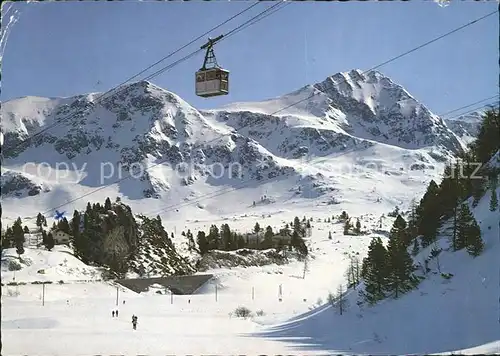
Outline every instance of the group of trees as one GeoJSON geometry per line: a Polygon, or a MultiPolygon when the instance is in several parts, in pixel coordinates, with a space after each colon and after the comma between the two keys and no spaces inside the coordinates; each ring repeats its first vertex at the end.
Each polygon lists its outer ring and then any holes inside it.
{"type": "MultiPolygon", "coordinates": [[[[1,245],[2,249],[11,248],[16,248],[16,252],[19,256],[23,255],[25,251],[24,246],[26,240],[25,235],[30,233],[30,229],[26,226],[22,227],[22,220],[19,216],[15,221],[12,227],[7,227],[5,231],[2,236],[2,241],[1,245]]],[[[53,248],[55,244],[54,237],[50,231],[47,233],[42,227],[47,225],[46,219],[39,213],[37,217],[37,225],[41,231],[42,237],[42,243],[49,251],[53,248]]]]}
{"type": "Polygon", "coordinates": [[[408,251],[409,243],[407,225],[406,221],[399,215],[398,215],[390,232],[388,244],[386,248],[379,237],[373,238],[370,244],[367,257],[363,259],[361,274],[365,283],[365,290],[361,293],[365,300],[370,303],[374,303],[390,295],[396,298],[415,287],[418,283],[419,279],[414,275],[415,267],[411,256],[408,251]]]}
{"type": "Polygon", "coordinates": [[[418,204],[412,203],[407,222],[398,214],[390,233],[389,243],[386,248],[380,238],[374,238],[369,247],[368,255],[363,261],[361,273],[365,283],[365,290],[361,293],[367,302],[374,303],[388,296],[396,297],[415,287],[419,281],[414,272],[416,268],[408,251],[411,245],[412,254],[416,255],[421,247],[427,247],[433,244],[432,257],[437,257],[441,251],[436,244],[437,237],[445,223],[450,223],[450,238],[453,251],[465,249],[471,255],[475,257],[482,253],[484,246],[479,226],[470,209],[467,199],[472,197],[474,207],[489,188],[491,192],[490,211],[498,210],[498,200],[496,191],[498,174],[500,174],[499,168],[486,165],[499,150],[500,134],[500,122],[498,109],[490,109],[484,115],[478,137],[470,146],[468,151],[460,155],[458,163],[446,165],[444,177],[439,185],[434,181],[430,182],[426,192],[418,204]]]}
{"type": "MultiPolygon", "coordinates": [[[[286,224],[284,228],[280,229],[278,233],[274,232],[271,226],[262,229],[258,222],[254,225],[253,233],[242,234],[231,229],[227,223],[222,225],[220,229],[215,225],[211,225],[207,234],[205,231],[198,231],[196,242],[198,246],[198,251],[203,255],[212,250],[216,250],[231,251],[244,248],[256,249],[260,250],[274,248],[279,252],[286,249],[295,250],[302,256],[306,256],[308,252],[304,239],[307,229],[310,229],[310,222],[303,219],[302,223],[296,216],[291,224],[292,228],[290,230],[290,224],[286,224]]],[[[189,245],[194,247],[194,242],[192,238],[192,234],[190,230],[186,233],[181,233],[188,238],[189,245]]]]}
{"type": "Polygon", "coordinates": [[[343,235],[360,235],[361,233],[361,224],[359,218],[356,221],[355,225],[352,224],[351,219],[346,211],[343,211],[339,217],[339,221],[343,223],[344,225],[343,235]]]}

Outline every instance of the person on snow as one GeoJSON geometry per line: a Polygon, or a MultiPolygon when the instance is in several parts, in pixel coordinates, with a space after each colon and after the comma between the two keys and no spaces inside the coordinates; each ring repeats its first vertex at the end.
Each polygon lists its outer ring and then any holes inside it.
{"type": "Polygon", "coordinates": [[[133,329],[136,330],[137,322],[137,316],[133,315],[132,317],[132,321],[133,329]]]}
{"type": "Polygon", "coordinates": [[[115,317],[115,312],[116,311],[112,310],[112,317],[115,317]]]}

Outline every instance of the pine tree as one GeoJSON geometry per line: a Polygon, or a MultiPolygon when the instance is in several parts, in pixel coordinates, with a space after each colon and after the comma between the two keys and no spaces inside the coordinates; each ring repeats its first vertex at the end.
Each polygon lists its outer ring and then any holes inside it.
{"type": "Polygon", "coordinates": [[[422,235],[422,247],[428,247],[436,238],[437,230],[439,226],[439,220],[441,215],[438,198],[439,188],[435,182],[431,180],[426,192],[420,202],[420,204],[417,209],[417,226],[419,235],[422,235]]]}
{"type": "Polygon", "coordinates": [[[355,230],[354,230],[356,234],[360,234],[361,232],[361,224],[359,219],[357,219],[356,224],[355,230]]]}
{"type": "Polygon", "coordinates": [[[112,205],[109,197],[107,197],[105,201],[105,210],[107,211],[112,209],[112,205]]]}
{"type": "Polygon", "coordinates": [[[300,237],[297,231],[294,230],[292,234],[292,236],[290,242],[290,246],[294,248],[298,248],[298,247],[300,243],[300,237]]]}
{"type": "Polygon", "coordinates": [[[387,278],[387,290],[395,293],[394,294],[395,298],[397,298],[403,293],[409,290],[413,287],[415,281],[413,262],[411,257],[407,250],[405,241],[406,227],[406,223],[402,217],[398,214],[390,233],[390,237],[387,249],[387,261],[388,273],[387,278]]]}
{"type": "Polygon", "coordinates": [[[25,225],[23,229],[23,231],[25,234],[29,234],[30,232],[29,228],[25,225]]]}
{"type": "Polygon", "coordinates": [[[365,282],[365,291],[364,296],[366,301],[371,304],[375,303],[375,302],[384,298],[387,285],[387,251],[384,246],[380,237],[374,237],[370,243],[367,257],[363,261],[362,271],[365,282]]]}
{"type": "Polygon", "coordinates": [[[468,237],[470,230],[470,228],[475,220],[471,212],[467,203],[466,202],[461,205],[458,218],[457,225],[457,237],[456,246],[457,250],[461,250],[467,246],[468,237]]]}
{"type": "Polygon", "coordinates": [[[482,122],[476,140],[472,146],[473,152],[480,162],[487,163],[499,148],[498,144],[500,141],[500,127],[499,108],[492,108],[484,112],[482,122]]]}
{"type": "Polygon", "coordinates": [[[7,227],[5,234],[2,238],[2,248],[10,248],[15,245],[15,241],[13,229],[11,227],[7,227]]]}
{"type": "Polygon", "coordinates": [[[346,211],[342,211],[341,215],[340,216],[340,221],[343,221],[344,222],[349,219],[349,216],[346,211]]]}
{"type": "Polygon", "coordinates": [[[212,224],[209,230],[209,233],[207,237],[207,238],[209,245],[209,250],[214,250],[218,248],[219,246],[219,239],[220,237],[219,230],[216,225],[212,224]]]}
{"type": "Polygon", "coordinates": [[[20,255],[24,254],[24,245],[25,241],[24,232],[22,225],[22,221],[20,217],[18,217],[14,223],[12,227],[13,234],[14,240],[14,244],[16,248],[16,251],[20,259],[20,255]]]}
{"type": "Polygon", "coordinates": [[[42,245],[46,247],[48,242],[47,241],[47,236],[48,236],[46,231],[44,230],[42,230],[42,245]]]}
{"type": "Polygon", "coordinates": [[[47,235],[46,242],[46,246],[45,244],[46,249],[50,251],[55,245],[54,237],[53,236],[51,232],[50,231],[47,235]]]}
{"type": "Polygon", "coordinates": [[[261,230],[260,226],[258,222],[257,221],[254,227],[254,231],[257,235],[261,230]]]}
{"type": "Polygon", "coordinates": [[[222,247],[224,250],[228,251],[230,250],[231,236],[231,231],[228,224],[223,224],[220,231],[222,242],[222,247]]]}
{"type": "Polygon", "coordinates": [[[39,212],[36,219],[36,225],[39,229],[41,232],[42,228],[42,227],[44,223],[44,216],[39,212]]]}
{"type": "MultiPolygon", "coordinates": [[[[195,248],[195,244],[192,233],[189,228],[186,235],[188,242],[188,250],[191,251],[195,248]]],[[[168,234],[167,235],[168,237],[168,234]]]]}
{"type": "Polygon", "coordinates": [[[264,248],[267,249],[272,248],[273,246],[273,238],[274,234],[271,226],[267,226],[266,229],[264,236],[264,248]]]}
{"type": "Polygon", "coordinates": [[[496,190],[497,189],[492,187],[491,192],[490,204],[489,209],[492,212],[497,210],[498,208],[498,199],[496,190]]]}
{"type": "Polygon", "coordinates": [[[479,227],[475,219],[474,219],[471,225],[468,230],[467,243],[466,249],[469,254],[475,257],[480,255],[484,249],[484,244],[481,237],[481,232],[479,227]]]}
{"type": "Polygon", "coordinates": [[[209,247],[207,239],[204,231],[199,231],[197,235],[197,241],[199,250],[201,255],[203,255],[207,253],[209,249],[209,247]]]}
{"type": "Polygon", "coordinates": [[[70,234],[70,226],[68,221],[65,217],[58,221],[57,228],[67,234],[70,234]]]}
{"type": "Polygon", "coordinates": [[[293,226],[293,230],[298,232],[300,236],[305,236],[305,230],[300,221],[298,217],[295,217],[294,219],[293,226]]]}
{"type": "Polygon", "coordinates": [[[417,255],[419,251],[419,247],[418,240],[417,238],[414,238],[414,242],[412,250],[412,255],[415,256],[417,255]]]}
{"type": "Polygon", "coordinates": [[[344,228],[343,233],[344,235],[348,235],[351,228],[352,228],[352,224],[350,223],[350,219],[348,218],[349,219],[345,220],[344,224],[344,228]]]}

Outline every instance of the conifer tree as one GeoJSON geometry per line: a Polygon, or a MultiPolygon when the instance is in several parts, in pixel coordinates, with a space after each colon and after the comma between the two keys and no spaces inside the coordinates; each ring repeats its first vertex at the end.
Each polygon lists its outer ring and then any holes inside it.
{"type": "Polygon", "coordinates": [[[46,244],[45,246],[48,251],[51,251],[55,244],[54,238],[51,232],[50,231],[47,235],[46,240],[46,244]]]}
{"type": "Polygon", "coordinates": [[[266,229],[264,236],[264,248],[267,249],[272,248],[273,244],[273,238],[274,234],[271,226],[267,226],[266,229]]]}
{"type": "Polygon", "coordinates": [[[295,217],[294,219],[293,226],[293,230],[298,232],[300,236],[304,236],[305,234],[305,232],[300,221],[298,217],[295,217]]]}
{"type": "Polygon", "coordinates": [[[481,232],[479,227],[475,219],[474,219],[469,227],[468,231],[467,242],[466,248],[468,253],[473,256],[476,257],[480,255],[484,249],[484,244],[481,237],[481,232]]]}
{"type": "Polygon", "coordinates": [[[418,240],[417,238],[414,238],[414,241],[412,249],[412,255],[415,256],[417,255],[419,251],[419,247],[418,240]]]}
{"type": "Polygon", "coordinates": [[[220,231],[222,242],[222,248],[227,251],[229,251],[231,246],[231,231],[228,224],[223,224],[220,231]]]}
{"type": "MultiPolygon", "coordinates": [[[[36,219],[36,225],[39,229],[39,231],[41,231],[44,224],[45,219],[43,215],[39,212],[36,219]]],[[[46,227],[46,224],[45,225],[46,227]]]]}
{"type": "Polygon", "coordinates": [[[105,205],[104,206],[106,211],[111,210],[112,208],[111,202],[109,197],[107,197],[105,201],[105,205]]]}
{"type": "Polygon", "coordinates": [[[345,220],[344,224],[344,228],[343,233],[344,235],[348,235],[350,230],[352,227],[352,225],[349,218],[346,220],[345,220]]]}
{"type": "Polygon", "coordinates": [[[476,139],[472,146],[473,152],[480,162],[487,163],[499,148],[498,144],[500,141],[500,123],[499,108],[492,108],[484,112],[482,122],[476,139]]]}
{"type": "Polygon", "coordinates": [[[359,219],[357,219],[356,223],[355,230],[354,230],[356,234],[360,234],[361,232],[361,224],[359,219]]]}
{"type": "Polygon", "coordinates": [[[367,257],[363,261],[363,265],[362,267],[365,284],[365,289],[364,298],[368,303],[372,304],[384,298],[387,285],[387,251],[384,246],[380,237],[374,237],[370,243],[367,257]]]}
{"type": "Polygon", "coordinates": [[[417,209],[417,214],[418,218],[417,223],[419,235],[422,235],[422,247],[428,247],[436,238],[437,230],[439,226],[439,221],[441,214],[438,200],[439,188],[435,182],[431,180],[426,192],[420,202],[420,204],[417,209]]]}
{"type": "Polygon", "coordinates": [[[42,230],[42,245],[46,247],[48,243],[47,240],[47,236],[48,236],[45,230],[42,230]]]}
{"type": "Polygon", "coordinates": [[[14,240],[14,244],[16,248],[16,251],[20,259],[20,255],[24,254],[24,245],[25,241],[24,232],[22,225],[22,221],[20,217],[18,217],[14,223],[12,227],[13,234],[14,240]]]}
{"type": "Polygon", "coordinates": [[[411,289],[415,281],[415,278],[413,274],[414,269],[412,259],[407,250],[405,242],[406,227],[406,223],[402,217],[398,214],[390,233],[390,237],[387,249],[387,265],[388,269],[387,282],[387,290],[394,293],[395,298],[397,298],[403,293],[411,289]]]}
{"type": "Polygon", "coordinates": [[[491,193],[489,209],[492,212],[497,210],[498,208],[498,199],[497,195],[496,188],[492,187],[491,189],[491,193]]]}
{"type": "Polygon", "coordinates": [[[2,248],[10,248],[15,245],[15,240],[13,230],[11,227],[7,227],[5,234],[2,238],[2,248]]]}
{"type": "Polygon", "coordinates": [[[209,247],[207,239],[204,231],[199,231],[197,235],[197,241],[199,250],[201,255],[203,255],[207,253],[209,249],[209,247]]]}
{"type": "MultiPolygon", "coordinates": [[[[186,235],[188,242],[188,250],[190,251],[194,249],[195,248],[195,244],[192,232],[191,232],[189,228],[186,235]]],[[[168,237],[168,234],[167,235],[168,237]]]]}
{"type": "Polygon", "coordinates": [[[460,208],[458,220],[457,225],[457,237],[456,246],[457,250],[461,250],[467,246],[468,236],[470,232],[470,228],[475,220],[469,208],[468,204],[465,201],[460,208]]]}
{"type": "Polygon", "coordinates": [[[57,227],[60,230],[67,234],[70,234],[70,226],[68,220],[64,217],[58,222],[57,227]]]}
{"type": "Polygon", "coordinates": [[[257,235],[259,233],[261,229],[259,224],[257,221],[254,227],[254,231],[257,235]]]}

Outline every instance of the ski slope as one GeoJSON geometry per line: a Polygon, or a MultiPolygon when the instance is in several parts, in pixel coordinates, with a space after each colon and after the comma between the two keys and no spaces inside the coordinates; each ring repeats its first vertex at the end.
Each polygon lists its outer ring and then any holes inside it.
{"type": "MultiPolygon", "coordinates": [[[[272,265],[260,267],[209,270],[217,277],[194,296],[174,296],[151,293],[138,294],[120,287],[118,291],[119,303],[116,307],[117,288],[110,282],[78,282],[60,274],[50,274],[50,270],[66,259],[66,265],[83,267],[78,260],[66,257],[67,251],[42,252],[26,249],[32,263],[16,272],[16,281],[28,281],[26,285],[4,286],[2,290],[2,320],[3,352],[7,355],[41,355],[136,354],[160,355],[171,354],[324,354],[335,353],[358,354],[415,354],[444,353],[459,350],[465,354],[500,352],[500,332],[498,311],[499,277],[498,271],[499,241],[498,212],[489,212],[489,192],[473,210],[482,230],[486,248],[482,255],[474,259],[464,251],[458,252],[443,251],[440,257],[441,272],[455,274],[451,280],[445,280],[438,274],[432,274],[415,290],[397,300],[386,300],[371,308],[356,306],[357,292],[349,293],[350,307],[342,316],[326,303],[327,294],[344,281],[344,272],[348,263],[347,254],[358,252],[363,257],[379,220],[373,215],[362,216],[362,226],[371,233],[363,236],[342,236],[342,225],[316,221],[327,216],[314,214],[313,234],[307,242],[313,254],[303,279],[304,263],[296,262],[282,266],[272,265]],[[42,306],[42,286],[28,283],[35,280],[33,270],[45,268],[54,282],[45,286],[44,302],[42,306]],[[252,310],[253,316],[244,320],[231,315],[238,306],[244,306],[252,310]],[[138,316],[138,329],[133,332],[131,322],[132,313],[138,316]],[[119,318],[111,318],[111,310],[120,308],[119,318]],[[278,300],[279,285],[282,289],[282,302],[278,300]],[[328,231],[332,231],[332,240],[327,239],[328,231]],[[56,283],[63,278],[64,284],[56,283]]],[[[242,217],[238,222],[242,228],[255,222],[255,217],[242,217]]],[[[12,280],[12,272],[5,272],[2,266],[2,284],[12,280]]],[[[393,219],[384,219],[383,230],[389,229],[393,219]]],[[[430,251],[424,249],[417,257],[417,261],[425,258],[430,251]]],[[[440,246],[449,247],[447,238],[441,238],[440,246]]],[[[431,263],[429,267],[435,272],[437,267],[431,263]]]]}

